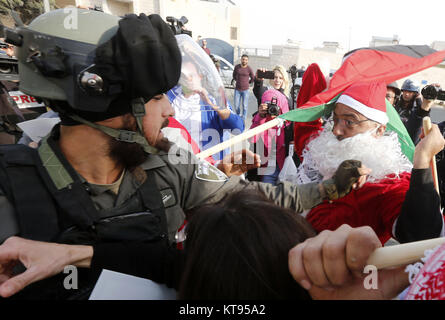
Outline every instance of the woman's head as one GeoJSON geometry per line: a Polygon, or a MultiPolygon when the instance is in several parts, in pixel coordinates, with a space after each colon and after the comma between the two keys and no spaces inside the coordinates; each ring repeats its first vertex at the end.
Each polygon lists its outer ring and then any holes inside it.
{"type": "Polygon", "coordinates": [[[280,65],[278,65],[273,68],[274,73],[274,79],[270,79],[270,84],[274,89],[278,90],[282,89],[286,97],[289,93],[289,80],[288,75],[285,68],[280,65]]]}
{"type": "Polygon", "coordinates": [[[309,298],[309,294],[294,281],[288,270],[288,252],[292,247],[310,237],[314,236],[315,232],[305,219],[290,209],[284,209],[274,204],[258,191],[250,190],[230,195],[217,205],[205,206],[194,211],[186,229],[187,237],[185,246],[186,254],[186,262],[179,292],[179,297],[183,299],[272,299],[309,298]]]}

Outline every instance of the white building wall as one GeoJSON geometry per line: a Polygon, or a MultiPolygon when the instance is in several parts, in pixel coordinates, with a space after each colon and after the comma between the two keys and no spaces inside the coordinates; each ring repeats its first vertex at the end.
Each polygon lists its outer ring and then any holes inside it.
{"type": "Polygon", "coordinates": [[[199,35],[203,38],[217,38],[225,41],[235,46],[240,43],[240,20],[239,7],[234,6],[226,1],[222,0],[215,2],[196,0],[163,0],[160,6],[160,16],[165,19],[168,16],[173,16],[178,19],[182,16],[186,16],[189,21],[185,27],[193,32],[193,38],[196,39],[199,35]],[[238,32],[236,40],[231,40],[230,35],[231,27],[236,27],[238,32]]]}
{"type": "Polygon", "coordinates": [[[182,16],[187,16],[188,22],[185,27],[193,32],[193,38],[196,40],[198,36],[205,38],[215,38],[223,40],[234,46],[239,45],[242,35],[242,31],[240,28],[240,9],[226,0],[219,0],[218,2],[195,0],[57,0],[62,4],[69,3],[73,5],[78,4],[90,6],[100,5],[105,12],[116,15],[124,15],[128,13],[133,13],[158,14],[164,19],[168,16],[172,16],[179,19],[182,16]],[[231,27],[236,28],[236,39],[231,39],[231,27]]]}

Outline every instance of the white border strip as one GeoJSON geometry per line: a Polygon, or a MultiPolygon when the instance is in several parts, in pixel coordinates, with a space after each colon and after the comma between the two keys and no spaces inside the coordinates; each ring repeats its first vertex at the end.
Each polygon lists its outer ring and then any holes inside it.
{"type": "Polygon", "coordinates": [[[385,112],[377,110],[378,109],[371,108],[365,105],[351,97],[345,94],[341,95],[337,101],[337,103],[341,103],[346,105],[356,110],[369,119],[376,121],[382,124],[386,124],[389,120],[388,117],[385,112]]]}

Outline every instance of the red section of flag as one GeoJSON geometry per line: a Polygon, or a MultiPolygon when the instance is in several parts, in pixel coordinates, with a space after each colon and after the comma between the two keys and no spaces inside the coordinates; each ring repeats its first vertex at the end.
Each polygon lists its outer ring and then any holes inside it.
{"type": "Polygon", "coordinates": [[[383,51],[376,49],[361,49],[354,52],[346,58],[341,67],[335,73],[330,81],[329,88],[327,91],[317,94],[301,107],[306,108],[317,106],[328,102],[348,87],[353,83],[359,81],[383,81],[388,84],[405,77],[438,64],[445,59],[445,51],[438,51],[419,58],[412,57],[398,52],[383,51]]]}
{"type": "MultiPolygon", "coordinates": [[[[195,155],[201,152],[197,143],[192,139],[190,134],[184,126],[174,118],[170,117],[168,127],[172,128],[179,129],[181,133],[181,135],[187,142],[191,147],[193,152],[195,155]]],[[[210,156],[204,159],[213,165],[215,164],[215,159],[214,161],[213,157],[210,156]]]]}

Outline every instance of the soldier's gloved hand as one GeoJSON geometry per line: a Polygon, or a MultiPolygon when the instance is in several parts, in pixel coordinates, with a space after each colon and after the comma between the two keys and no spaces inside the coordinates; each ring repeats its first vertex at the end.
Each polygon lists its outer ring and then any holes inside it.
{"type": "Polygon", "coordinates": [[[361,161],[353,160],[344,160],[340,165],[335,173],[331,179],[326,180],[321,183],[321,191],[327,199],[332,200],[338,199],[348,194],[353,188],[355,189],[361,187],[366,181],[366,176],[372,171],[369,169],[362,165],[361,161]]]}

